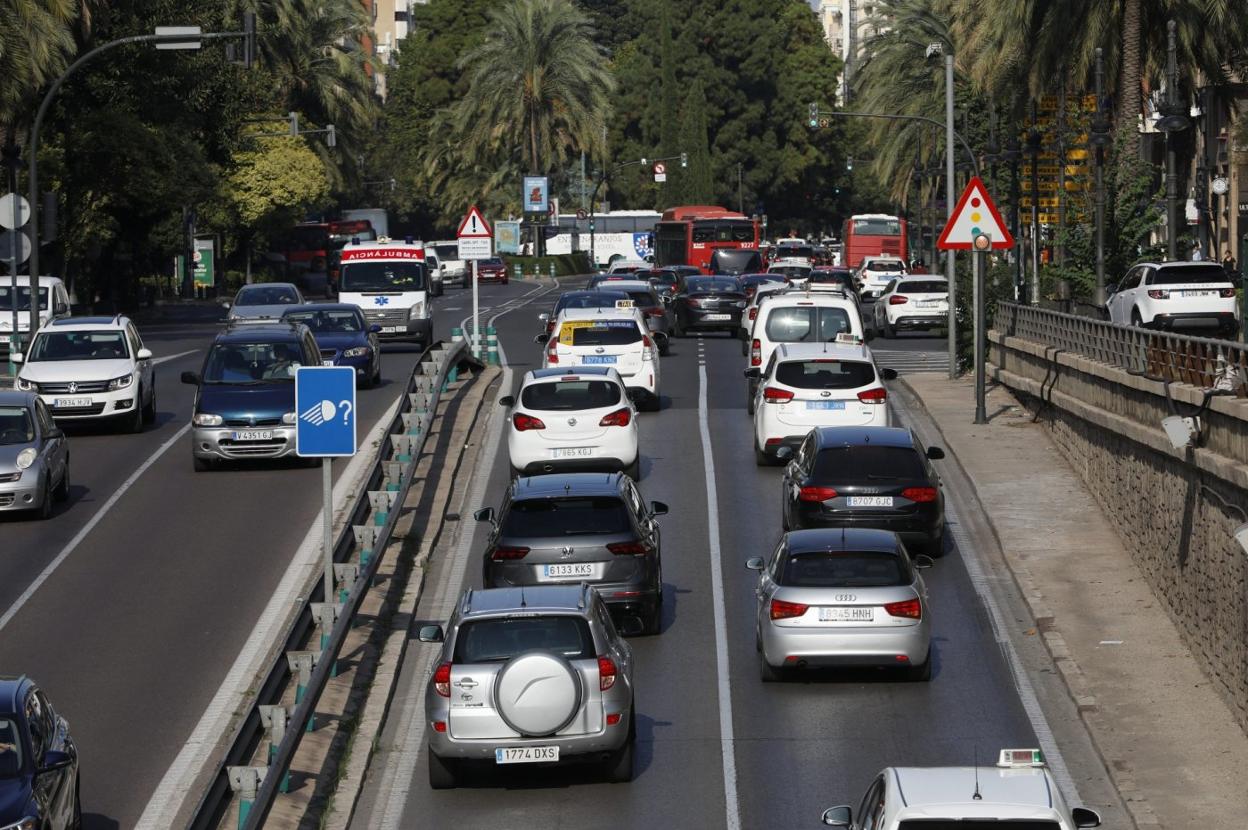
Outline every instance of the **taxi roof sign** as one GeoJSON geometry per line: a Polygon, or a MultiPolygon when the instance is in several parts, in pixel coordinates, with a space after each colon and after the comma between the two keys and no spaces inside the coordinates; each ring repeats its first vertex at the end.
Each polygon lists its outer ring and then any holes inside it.
{"type": "Polygon", "coordinates": [[[863,341],[861,337],[852,333],[846,332],[841,332],[836,335],[835,342],[840,344],[857,345],[861,345],[863,341]]]}
{"type": "Polygon", "coordinates": [[[1018,768],[1045,767],[1043,753],[1038,749],[1001,749],[997,766],[1005,768],[1018,768]]]}
{"type": "Polygon", "coordinates": [[[634,301],[630,299],[623,299],[615,301],[615,309],[630,309],[634,308],[634,301]]]}
{"type": "Polygon", "coordinates": [[[993,249],[1008,249],[1014,247],[1015,241],[980,178],[972,176],[937,242],[937,247],[942,250],[971,250],[975,236],[983,234],[990,235],[993,249]]]}

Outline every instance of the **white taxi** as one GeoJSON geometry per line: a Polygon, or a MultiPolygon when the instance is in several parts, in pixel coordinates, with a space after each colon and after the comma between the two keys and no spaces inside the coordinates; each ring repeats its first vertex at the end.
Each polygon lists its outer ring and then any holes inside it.
{"type": "Polygon", "coordinates": [[[902,830],[913,827],[972,827],[978,830],[1025,828],[1029,830],[1070,830],[1099,827],[1102,819],[1093,809],[1068,806],[1039,749],[1002,749],[996,767],[892,767],[882,770],[871,783],[856,811],[847,805],[828,808],[821,816],[826,826],[864,830],[902,830]]]}
{"type": "Polygon", "coordinates": [[[795,451],[812,429],[828,426],[891,426],[886,390],[881,381],[897,377],[892,369],[877,370],[870,350],[853,334],[841,334],[835,343],[811,343],[783,344],[777,347],[764,370],[746,369],[746,375],[759,382],[753,405],[756,462],[761,466],[772,464],[780,447],[786,446],[795,451]]]}
{"type": "Polygon", "coordinates": [[[660,407],[660,379],[659,350],[639,309],[635,308],[631,300],[619,300],[616,308],[580,309],[567,308],[561,311],[551,335],[538,335],[538,341],[547,344],[543,356],[543,368],[591,366],[608,366],[617,370],[629,393],[640,409],[656,412],[660,407]]]}

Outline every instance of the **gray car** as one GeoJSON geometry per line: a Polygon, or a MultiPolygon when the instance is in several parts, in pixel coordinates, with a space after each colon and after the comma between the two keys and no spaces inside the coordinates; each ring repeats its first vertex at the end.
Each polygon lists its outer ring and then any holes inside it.
{"type": "Polygon", "coordinates": [[[927,590],[918,570],[931,566],[933,560],[921,554],[912,560],[895,532],[872,529],[816,529],[793,531],[783,535],[769,558],[755,557],[747,561],[747,567],[760,573],[757,587],[756,640],[762,681],[781,680],[785,674],[810,668],[870,666],[904,668],[909,679],[925,681],[931,677],[930,625],[927,590]]]}
{"type": "Polygon", "coordinates": [[[474,517],[492,524],[483,560],[483,584],[486,588],[584,582],[595,586],[618,619],[641,618],[646,634],[657,634],[661,632],[662,604],[661,532],[656,517],[667,513],[667,505],[659,502],[644,503],[633,480],[622,473],[566,473],[517,478],[509,488],[497,516],[493,508],[478,509],[474,517]]]}
{"type": "Polygon", "coordinates": [[[429,778],[432,789],[452,788],[464,780],[470,764],[506,767],[516,764],[600,763],[609,782],[632,781],[635,732],[632,649],[618,632],[600,595],[590,586],[579,584],[466,591],[444,631],[439,625],[422,626],[417,635],[421,641],[444,643],[426,691],[426,719],[429,729],[429,778]]]}
{"type": "Polygon", "coordinates": [[[39,518],[50,518],[54,502],[68,499],[70,482],[68,442],[63,431],[55,423],[46,405],[34,392],[0,391],[0,511],[34,511],[39,518]]]}
{"type": "Polygon", "coordinates": [[[242,286],[232,303],[228,302],[222,304],[229,310],[228,321],[242,321],[269,322],[281,318],[287,309],[305,302],[304,298],[297,286],[292,283],[262,283],[242,286]]]}

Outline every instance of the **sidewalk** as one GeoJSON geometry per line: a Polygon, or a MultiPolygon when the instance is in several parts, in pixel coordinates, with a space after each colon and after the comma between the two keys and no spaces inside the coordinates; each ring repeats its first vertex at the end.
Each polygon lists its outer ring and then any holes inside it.
{"type": "Polygon", "coordinates": [[[991,424],[973,426],[973,386],[970,380],[951,381],[938,375],[910,374],[904,381],[939,427],[946,445],[971,479],[1045,641],[1122,796],[1141,826],[1158,826],[1171,830],[1248,827],[1248,789],[1243,782],[1248,763],[1248,740],[1183,643],[1093,497],[1054,446],[1048,432],[1003,387],[991,388],[986,404],[991,424]]]}

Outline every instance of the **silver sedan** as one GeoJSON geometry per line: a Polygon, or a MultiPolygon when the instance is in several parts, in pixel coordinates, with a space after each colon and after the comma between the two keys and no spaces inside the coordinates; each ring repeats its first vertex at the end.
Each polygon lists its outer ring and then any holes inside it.
{"type": "Polygon", "coordinates": [[[871,529],[810,529],[785,533],[769,558],[754,557],[745,564],[758,572],[756,638],[763,681],[781,680],[785,674],[812,668],[871,666],[903,668],[909,679],[924,681],[931,678],[930,619],[926,587],[918,571],[933,564],[927,556],[910,558],[898,536],[890,531],[871,529]]]}
{"type": "Polygon", "coordinates": [[[49,410],[34,392],[0,391],[0,511],[34,511],[39,518],[49,518],[52,513],[54,500],[62,501],[68,498],[70,484],[68,447],[64,432],[55,424],[49,410]]]}

